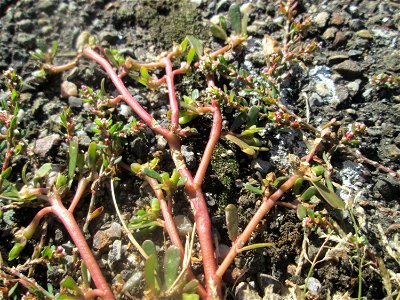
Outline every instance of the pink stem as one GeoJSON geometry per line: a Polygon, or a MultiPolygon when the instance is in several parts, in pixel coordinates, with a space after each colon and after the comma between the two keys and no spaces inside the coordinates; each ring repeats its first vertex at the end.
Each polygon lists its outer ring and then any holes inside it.
{"type": "Polygon", "coordinates": [[[154,119],[136,100],[129,92],[122,81],[118,76],[112,67],[107,60],[102,57],[96,52],[90,48],[86,47],[83,51],[84,55],[90,59],[100,64],[107,73],[112,81],[119,92],[124,98],[123,100],[130,106],[133,110],[152,130],[166,138],[170,135],[169,130],[161,127],[154,119]]]}
{"type": "Polygon", "coordinates": [[[211,222],[208,211],[207,206],[201,186],[196,186],[189,170],[186,167],[179,170],[181,176],[188,179],[185,187],[192,207],[198,235],[202,257],[205,280],[207,291],[207,299],[219,299],[221,294],[221,289],[220,282],[216,277],[217,264],[214,252],[215,254],[212,238],[211,222]]]}
{"type": "Polygon", "coordinates": [[[84,299],[86,300],[90,300],[99,297],[101,298],[103,296],[104,292],[102,290],[96,289],[92,289],[94,290],[90,290],[84,293],[84,299]]]}
{"type": "Polygon", "coordinates": [[[169,58],[166,57],[161,60],[165,63],[166,75],[166,80],[168,91],[170,101],[171,111],[171,131],[175,133],[179,126],[179,105],[176,96],[174,84],[174,75],[172,69],[172,64],[169,58]]]}
{"type": "Polygon", "coordinates": [[[24,230],[24,234],[25,238],[30,239],[33,235],[37,228],[42,218],[49,213],[53,212],[51,205],[40,210],[35,216],[31,222],[24,230]]]}
{"type": "Polygon", "coordinates": [[[158,183],[157,180],[151,178],[145,175],[145,179],[149,184],[153,190],[156,196],[160,203],[160,205],[164,220],[164,226],[167,231],[168,234],[171,239],[172,244],[178,247],[181,251],[181,253],[184,253],[184,248],[183,246],[180,238],[170,211],[164,196],[163,192],[157,187],[158,183]]]}
{"type": "MultiPolygon", "coordinates": [[[[180,239],[178,231],[176,227],[170,210],[168,206],[163,193],[157,186],[158,182],[154,179],[153,179],[145,175],[145,180],[149,183],[153,190],[156,196],[159,201],[164,220],[164,226],[170,238],[173,245],[177,246],[180,250],[182,257],[184,256],[185,250],[180,239]]],[[[197,290],[200,295],[205,298],[207,294],[203,286],[199,284],[197,290]]],[[[193,274],[191,269],[188,269],[189,275],[191,278],[195,278],[194,274],[193,274]]]]}
{"type": "MultiPolygon", "coordinates": [[[[194,184],[200,186],[203,181],[216,144],[220,136],[222,128],[222,117],[220,108],[218,102],[212,99],[213,117],[213,124],[211,130],[209,139],[198,168],[194,180],[194,184]]],[[[210,75],[207,79],[208,87],[214,86],[213,78],[210,75]]]]}
{"type": "Polygon", "coordinates": [[[264,200],[261,205],[244,230],[235,241],[232,246],[228,254],[225,258],[222,263],[219,267],[216,273],[217,278],[221,279],[223,275],[239,252],[238,250],[244,246],[247,242],[251,235],[255,230],[258,224],[276,203],[279,198],[289,189],[290,189],[298,178],[302,177],[303,174],[299,172],[291,177],[284,183],[280,187],[276,192],[269,197],[264,197],[264,200]]]}
{"type": "Polygon", "coordinates": [[[48,197],[50,203],[53,211],[57,216],[69,233],[80,254],[88,269],[97,288],[103,292],[102,297],[103,300],[113,300],[115,299],[110,289],[106,280],[103,275],[101,270],[88,245],[85,238],[82,233],[72,213],[65,208],[62,203],[59,194],[56,192],[51,192],[48,197]]]}
{"type": "Polygon", "coordinates": [[[87,178],[83,178],[79,181],[77,189],[74,196],[68,209],[71,213],[73,213],[75,208],[79,202],[89,182],[89,179],[87,178]]]}
{"type": "Polygon", "coordinates": [[[124,97],[121,95],[120,95],[116,97],[115,98],[110,100],[110,102],[109,100],[110,104],[115,105],[119,103],[120,101],[124,100],[124,97]]]}
{"type": "MultiPolygon", "coordinates": [[[[200,187],[194,187],[193,179],[185,164],[181,151],[181,146],[179,137],[173,132],[158,125],[155,121],[130,94],[122,81],[115,72],[107,60],[102,57],[96,52],[89,48],[85,48],[83,52],[85,56],[95,61],[101,65],[110,77],[119,92],[124,98],[124,100],[148,126],[167,140],[170,147],[171,155],[176,167],[182,176],[188,177],[188,182],[186,185],[186,189],[193,207],[194,207],[194,215],[200,243],[203,260],[204,272],[207,289],[208,299],[213,299],[220,298],[221,293],[220,288],[220,282],[216,280],[215,274],[217,267],[211,233],[211,221],[207,209],[205,199],[200,187]]],[[[176,102],[176,95],[169,93],[171,97],[170,102],[176,102]]]]}

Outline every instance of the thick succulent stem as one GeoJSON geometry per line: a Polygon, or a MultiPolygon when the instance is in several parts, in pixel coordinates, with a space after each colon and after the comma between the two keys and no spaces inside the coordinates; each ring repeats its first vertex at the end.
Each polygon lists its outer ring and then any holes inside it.
{"type": "Polygon", "coordinates": [[[71,212],[66,209],[63,205],[59,194],[55,190],[48,195],[48,199],[50,203],[52,208],[52,212],[57,216],[67,230],[71,237],[79,252],[81,257],[85,263],[97,288],[103,292],[102,297],[103,300],[111,300],[115,299],[110,289],[106,280],[103,275],[101,270],[86,241],[86,239],[82,233],[74,217],[71,212]]]}
{"type": "Polygon", "coordinates": [[[216,273],[217,278],[221,279],[223,275],[231,264],[241,248],[245,245],[256,228],[260,222],[269,211],[275,206],[277,201],[281,198],[283,194],[293,186],[295,182],[298,178],[302,177],[303,173],[297,173],[289,178],[286,182],[282,184],[278,190],[269,197],[264,197],[263,201],[261,205],[244,230],[237,238],[233,244],[229,252],[219,267],[216,273]]]}
{"type": "Polygon", "coordinates": [[[107,73],[117,89],[122,96],[124,100],[143,121],[153,130],[166,138],[170,134],[169,130],[158,125],[154,119],[136,100],[129,92],[122,81],[118,76],[108,61],[102,57],[96,52],[90,48],[84,48],[83,54],[90,59],[95,61],[102,66],[107,73]]]}
{"type": "MultiPolygon", "coordinates": [[[[165,228],[170,238],[173,245],[177,246],[180,250],[182,257],[184,256],[185,252],[184,248],[177,229],[174,222],[172,215],[164,196],[163,192],[157,186],[157,181],[147,176],[146,175],[145,179],[151,186],[156,196],[160,203],[160,207],[163,215],[165,228]]],[[[205,298],[207,294],[203,286],[199,285],[197,290],[200,295],[205,298]]],[[[192,278],[194,278],[194,274],[192,273],[191,269],[188,269],[189,275],[192,278]]]]}

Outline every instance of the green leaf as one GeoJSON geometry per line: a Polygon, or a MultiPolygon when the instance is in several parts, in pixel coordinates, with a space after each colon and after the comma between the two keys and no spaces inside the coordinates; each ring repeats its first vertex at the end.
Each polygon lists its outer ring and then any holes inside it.
{"type": "Polygon", "coordinates": [[[40,69],[42,70],[39,70],[32,72],[32,75],[37,78],[45,78],[46,76],[47,75],[45,70],[44,69],[40,69]]]}
{"type": "Polygon", "coordinates": [[[47,291],[51,294],[53,294],[54,289],[51,283],[48,282],[47,285],[47,291]]]}
{"type": "Polygon", "coordinates": [[[260,109],[256,106],[252,106],[249,110],[248,114],[247,115],[247,122],[246,127],[248,128],[256,124],[258,119],[260,109]]]}
{"type": "Polygon", "coordinates": [[[191,94],[191,99],[195,100],[200,96],[199,91],[198,89],[194,89],[191,94]]]}
{"type": "Polygon", "coordinates": [[[56,55],[58,46],[58,42],[57,41],[53,41],[52,44],[51,56],[54,58],[56,55]]]}
{"type": "Polygon", "coordinates": [[[78,138],[77,137],[73,137],[70,142],[69,147],[69,158],[68,173],[68,177],[71,181],[73,178],[75,173],[75,169],[76,167],[78,154],[79,148],[78,138]]]}
{"type": "Polygon", "coordinates": [[[254,156],[256,153],[254,149],[245,142],[239,138],[231,134],[228,134],[224,137],[228,140],[236,144],[236,145],[240,147],[243,152],[251,156],[254,156]]]}
{"type": "Polygon", "coordinates": [[[151,203],[150,201],[150,206],[152,211],[160,211],[160,203],[158,199],[156,198],[152,198],[151,203]]]}
{"type": "Polygon", "coordinates": [[[79,291],[79,287],[77,283],[75,281],[71,276],[67,276],[67,277],[63,279],[60,283],[60,285],[72,291],[79,291]]]}
{"type": "Polygon", "coordinates": [[[143,77],[135,76],[130,76],[139,83],[147,87],[148,85],[148,80],[144,79],[143,77]]]}
{"type": "Polygon", "coordinates": [[[246,120],[246,114],[244,112],[240,112],[238,116],[236,116],[235,120],[234,120],[232,125],[230,129],[230,131],[234,131],[240,127],[242,125],[243,125],[246,120]]]}
{"type": "Polygon", "coordinates": [[[58,173],[56,180],[56,184],[55,182],[56,188],[60,188],[66,185],[68,180],[66,176],[60,173],[58,173]]]}
{"type": "Polygon", "coordinates": [[[247,28],[249,16],[248,14],[244,14],[241,21],[241,33],[246,34],[247,34],[247,28]]]}
{"type": "Polygon", "coordinates": [[[304,205],[300,204],[297,207],[297,215],[300,220],[302,220],[307,217],[307,210],[304,205]]]}
{"type": "Polygon", "coordinates": [[[149,256],[145,262],[145,279],[148,286],[151,290],[160,290],[159,285],[157,281],[156,274],[155,274],[157,266],[157,258],[155,254],[153,254],[149,256]]]}
{"type": "Polygon", "coordinates": [[[88,151],[88,163],[89,167],[93,170],[96,168],[96,164],[98,156],[97,155],[97,151],[96,142],[92,141],[89,146],[88,151]]]}
{"type": "Polygon", "coordinates": [[[155,246],[152,240],[146,240],[142,243],[142,247],[145,252],[148,256],[155,255],[157,254],[155,246]]]}
{"type": "Polygon", "coordinates": [[[187,64],[189,64],[190,65],[194,58],[196,54],[196,50],[195,48],[191,48],[188,52],[186,60],[187,64]]]}
{"type": "Polygon", "coordinates": [[[11,92],[11,101],[14,102],[17,100],[18,96],[18,93],[14,88],[11,92]]]}
{"type": "Polygon", "coordinates": [[[345,208],[345,204],[343,200],[334,192],[330,190],[319,181],[317,182],[310,181],[317,189],[320,194],[324,199],[326,201],[334,208],[340,209],[344,209],[345,208]]]}
{"type": "Polygon", "coordinates": [[[228,38],[227,34],[225,30],[219,26],[214,24],[211,24],[210,26],[210,30],[213,36],[224,41],[228,38]]]}
{"type": "Polygon", "coordinates": [[[98,129],[94,127],[93,128],[92,126],[91,131],[96,134],[101,134],[101,130],[98,129]]]}
{"type": "Polygon", "coordinates": [[[321,165],[315,165],[317,166],[313,166],[311,169],[314,173],[316,176],[320,176],[323,175],[325,170],[323,166],[321,165]]]}
{"type": "Polygon", "coordinates": [[[131,171],[136,174],[137,174],[141,171],[142,167],[142,165],[137,163],[132,163],[131,166],[131,171]]]}
{"type": "Polygon", "coordinates": [[[46,248],[45,246],[41,253],[42,255],[42,257],[46,258],[51,259],[53,254],[53,251],[50,246],[46,246],[46,248]]]}
{"type": "Polygon", "coordinates": [[[103,124],[101,120],[97,118],[94,120],[94,123],[101,128],[102,126],[103,128],[103,124]]]}
{"type": "Polygon", "coordinates": [[[9,253],[8,260],[11,261],[18,257],[21,252],[25,247],[26,245],[26,241],[22,243],[20,243],[18,242],[14,244],[13,248],[11,249],[9,253]]]}
{"type": "Polygon", "coordinates": [[[273,185],[277,188],[283,184],[288,178],[288,176],[281,176],[277,178],[276,178],[273,183],[273,185]]]}
{"type": "Polygon", "coordinates": [[[237,207],[233,204],[230,204],[225,207],[226,224],[227,224],[228,235],[231,241],[234,242],[239,234],[239,229],[238,224],[239,220],[237,207]]]}
{"type": "Polygon", "coordinates": [[[118,67],[119,65],[117,51],[115,50],[105,49],[105,53],[107,58],[111,64],[115,67],[118,67]]]}
{"type": "Polygon", "coordinates": [[[179,114],[179,124],[183,125],[189,122],[198,116],[198,114],[193,112],[194,111],[180,111],[179,114]]]}
{"type": "Polygon", "coordinates": [[[317,188],[314,186],[310,186],[307,190],[303,192],[303,193],[300,197],[301,200],[303,201],[307,201],[311,199],[311,197],[315,195],[317,191],[317,188]]]}
{"type": "Polygon", "coordinates": [[[6,179],[10,176],[12,169],[12,167],[9,167],[1,173],[1,177],[4,179],[6,179]]]}
{"type": "Polygon", "coordinates": [[[120,125],[121,124],[117,123],[113,125],[112,125],[110,129],[109,128],[109,133],[112,135],[119,129],[120,125]]]}
{"type": "Polygon", "coordinates": [[[200,296],[196,294],[191,294],[183,293],[182,296],[182,300],[199,300],[200,298],[200,296]]]}
{"type": "Polygon", "coordinates": [[[192,48],[194,48],[196,50],[196,54],[197,54],[199,58],[202,57],[203,53],[203,46],[202,42],[198,39],[191,35],[187,36],[187,37],[192,48]]]}
{"type": "Polygon", "coordinates": [[[188,47],[189,41],[187,37],[182,41],[180,47],[181,45],[182,52],[186,51],[187,45],[188,47]]]}
{"type": "Polygon", "coordinates": [[[180,177],[179,172],[178,173],[177,169],[173,169],[172,175],[171,175],[170,179],[171,183],[176,184],[177,184],[178,180],[179,182],[180,177]]]}
{"type": "Polygon", "coordinates": [[[21,176],[22,179],[25,185],[28,185],[28,181],[26,175],[28,165],[28,161],[27,163],[25,163],[22,169],[21,176]]]}
{"type": "Polygon", "coordinates": [[[52,168],[52,164],[50,163],[44,163],[37,171],[36,169],[35,176],[37,178],[42,178],[48,175],[52,168]]]}
{"type": "Polygon", "coordinates": [[[299,195],[301,191],[302,186],[304,179],[302,178],[298,178],[295,182],[293,186],[293,190],[294,194],[299,195]]]}
{"type": "Polygon", "coordinates": [[[141,67],[140,69],[140,73],[143,78],[147,80],[147,79],[151,78],[151,77],[148,72],[146,68],[145,67],[141,67]]]}
{"type": "Polygon", "coordinates": [[[259,132],[263,130],[265,128],[261,127],[256,128],[254,124],[252,127],[252,128],[247,129],[240,133],[241,136],[245,136],[254,135],[254,134],[259,132]]]}
{"type": "Polygon", "coordinates": [[[188,177],[181,177],[177,183],[177,187],[180,187],[185,185],[188,179],[186,178],[188,177]]]}
{"type": "Polygon", "coordinates": [[[245,189],[246,189],[254,193],[261,195],[263,194],[263,191],[262,190],[258,188],[253,186],[254,185],[247,184],[246,186],[245,184],[245,189]]]}
{"type": "Polygon", "coordinates": [[[179,267],[181,263],[181,254],[179,248],[173,245],[172,244],[166,251],[164,259],[164,282],[167,289],[171,287],[178,275],[179,267]]]}
{"type": "Polygon", "coordinates": [[[81,267],[82,280],[85,285],[90,286],[90,274],[87,268],[87,266],[85,262],[83,261],[82,260],[81,267]]]}
{"type": "Polygon", "coordinates": [[[234,33],[239,34],[243,31],[240,30],[242,29],[241,20],[240,9],[238,5],[236,4],[232,4],[229,8],[228,14],[234,33]]]}
{"type": "Polygon", "coordinates": [[[18,283],[19,282],[15,283],[13,287],[9,290],[8,295],[8,297],[11,297],[14,293],[17,287],[18,287],[18,283]]]}
{"type": "Polygon", "coordinates": [[[144,168],[143,171],[143,173],[149,177],[150,177],[157,180],[157,181],[161,183],[162,182],[162,178],[160,174],[159,173],[152,169],[146,168],[144,168]]]}
{"type": "Polygon", "coordinates": [[[225,31],[227,30],[226,18],[225,20],[224,16],[220,16],[219,19],[219,24],[221,28],[225,31]]]}
{"type": "Polygon", "coordinates": [[[162,182],[164,182],[168,180],[169,180],[169,173],[168,172],[164,172],[160,174],[162,175],[161,176],[162,182]]]}

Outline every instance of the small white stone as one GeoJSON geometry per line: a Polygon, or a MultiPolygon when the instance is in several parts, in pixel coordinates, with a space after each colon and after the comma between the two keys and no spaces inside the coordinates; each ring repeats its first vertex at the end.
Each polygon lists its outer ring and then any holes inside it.
{"type": "Polygon", "coordinates": [[[123,104],[121,104],[120,108],[120,112],[124,117],[129,118],[132,114],[132,108],[131,110],[130,106],[123,104]]]}
{"type": "Polygon", "coordinates": [[[68,81],[64,81],[61,85],[61,94],[62,98],[67,98],[71,96],[76,96],[78,95],[78,91],[77,86],[73,83],[68,81]]]}

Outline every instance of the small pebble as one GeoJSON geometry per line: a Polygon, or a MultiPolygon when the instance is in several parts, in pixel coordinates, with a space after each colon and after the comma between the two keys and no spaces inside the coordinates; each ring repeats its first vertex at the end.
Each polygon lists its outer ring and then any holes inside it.
{"type": "Polygon", "coordinates": [[[78,91],[77,86],[73,83],[68,81],[64,81],[61,85],[61,97],[63,98],[67,98],[71,96],[77,97],[76,96],[78,95],[78,91]]]}

